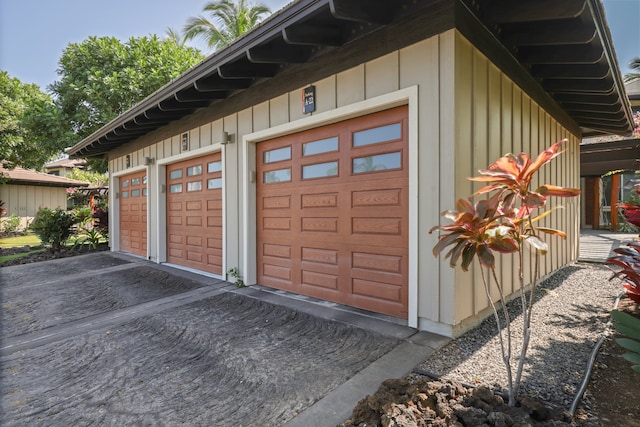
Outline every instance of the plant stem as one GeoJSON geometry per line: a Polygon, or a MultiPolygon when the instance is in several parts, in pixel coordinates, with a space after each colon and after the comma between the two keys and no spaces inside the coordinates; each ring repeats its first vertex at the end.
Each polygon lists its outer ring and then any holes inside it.
{"type": "Polygon", "coordinates": [[[498,330],[498,335],[501,349],[502,357],[507,373],[509,396],[509,406],[515,406],[515,400],[513,397],[513,379],[511,366],[510,362],[512,350],[511,343],[510,319],[503,296],[503,289],[495,273],[495,269],[491,269],[495,282],[500,294],[500,301],[502,301],[502,308],[505,315],[506,338],[507,348],[505,351],[505,340],[503,336],[503,329],[497,308],[490,294],[490,286],[485,275],[483,267],[480,266],[483,283],[486,295],[493,311],[498,330]]]}

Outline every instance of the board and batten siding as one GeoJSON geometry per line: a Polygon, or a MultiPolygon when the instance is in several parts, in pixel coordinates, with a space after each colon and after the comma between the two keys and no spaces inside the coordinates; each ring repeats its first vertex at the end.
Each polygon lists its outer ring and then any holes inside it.
{"type": "MultiPolygon", "coordinates": [[[[326,123],[357,116],[359,107],[407,90],[414,90],[417,94],[413,101],[414,150],[410,155],[415,163],[412,180],[414,212],[409,214],[415,236],[413,285],[410,289],[410,325],[446,335],[457,334],[486,314],[487,302],[477,269],[467,273],[449,268],[448,262],[435,258],[431,252],[438,236],[429,234],[430,229],[441,222],[440,211],[454,208],[456,198],[468,196],[475,187],[466,179],[506,152],[523,150],[536,153],[559,138],[569,137],[568,151],[556,160],[557,165],[543,169],[544,181],[558,185],[577,186],[579,153],[577,138],[566,131],[495,67],[456,30],[450,30],[351,68],[307,83],[316,86],[316,111],[308,116],[302,113],[301,95],[303,86],[223,117],[216,117],[215,107],[211,107],[210,121],[201,124],[202,112],[197,119],[190,116],[110,152],[110,171],[112,177],[143,166],[145,157],[155,158],[155,163],[149,166],[150,239],[157,239],[149,244],[150,258],[162,262],[163,226],[162,164],[182,159],[190,153],[180,153],[180,135],[188,129],[191,154],[221,149],[224,164],[225,234],[225,269],[245,266],[245,246],[250,238],[243,226],[243,214],[248,208],[240,195],[255,167],[255,153],[250,152],[243,159],[242,144],[245,137],[284,128],[292,132],[303,130],[322,122],[321,117],[330,117],[326,123]],[[222,146],[220,136],[224,130],[233,136],[234,143],[222,146]],[[125,168],[125,157],[129,153],[132,167],[125,168]],[[345,117],[336,116],[335,112],[344,112],[345,117]]],[[[545,225],[558,226],[569,233],[567,242],[553,242],[551,254],[543,261],[542,275],[576,258],[578,221],[576,202],[562,200],[565,209],[552,216],[545,225]]],[[[500,277],[517,278],[517,272],[506,258],[499,266],[500,277]]],[[[526,278],[531,276],[530,265],[524,270],[526,278]]]]}
{"type": "Polygon", "coordinates": [[[59,208],[66,210],[67,206],[67,193],[65,187],[40,186],[32,185],[14,185],[10,184],[0,184],[0,200],[6,202],[4,206],[7,210],[4,219],[13,215],[20,217],[20,227],[24,228],[28,226],[36,215],[39,208],[44,207],[52,209],[59,208]]]}
{"type": "MultiPolygon", "coordinates": [[[[453,126],[454,138],[449,142],[455,145],[455,161],[447,167],[441,166],[442,172],[453,171],[450,177],[454,182],[454,198],[449,198],[450,208],[454,208],[455,199],[468,197],[485,184],[469,181],[468,177],[477,176],[480,169],[485,169],[503,154],[527,152],[535,159],[538,153],[559,140],[567,138],[566,151],[541,169],[532,182],[532,190],[545,183],[561,186],[579,188],[579,138],[565,129],[463,37],[455,33],[455,57],[446,59],[455,62],[444,68],[455,70],[455,86],[453,90],[453,119],[446,127],[453,126]]],[[[567,233],[567,240],[553,236],[541,236],[549,245],[549,252],[540,259],[539,276],[543,277],[577,259],[579,232],[579,198],[558,198],[550,197],[546,209],[555,209],[551,215],[543,219],[540,225],[562,230],[567,233]]],[[[486,315],[489,308],[488,300],[482,282],[482,274],[479,263],[475,262],[468,273],[459,268],[455,269],[455,335],[475,324],[486,315]]],[[[510,255],[499,255],[496,269],[497,277],[503,283],[505,294],[515,297],[518,293],[516,288],[519,277],[517,256],[510,255]]],[[[531,253],[526,253],[522,270],[525,283],[531,284],[534,268],[534,258],[531,253]]],[[[494,282],[491,291],[492,297],[497,299],[498,293],[494,282]]]]}

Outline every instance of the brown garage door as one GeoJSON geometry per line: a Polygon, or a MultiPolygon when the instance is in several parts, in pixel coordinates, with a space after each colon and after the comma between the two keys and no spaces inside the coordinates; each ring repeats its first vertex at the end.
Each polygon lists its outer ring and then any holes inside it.
{"type": "Polygon", "coordinates": [[[408,197],[407,107],[393,109],[261,143],[257,147],[257,235],[258,283],[273,287],[407,319],[408,293],[408,197]]]}
{"type": "Polygon", "coordinates": [[[145,170],[121,177],[119,187],[120,192],[119,196],[120,208],[120,250],[147,257],[147,179],[145,170]]]}
{"type": "Polygon", "coordinates": [[[167,261],[179,265],[216,274],[222,275],[222,171],[221,155],[219,152],[208,156],[189,160],[167,166],[167,261]]]}

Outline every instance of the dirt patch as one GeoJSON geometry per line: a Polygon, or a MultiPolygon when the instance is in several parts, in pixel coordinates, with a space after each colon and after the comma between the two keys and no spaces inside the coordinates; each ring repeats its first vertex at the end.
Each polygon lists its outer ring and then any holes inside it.
{"type": "MultiPolygon", "coordinates": [[[[640,427],[640,420],[638,416],[640,409],[640,403],[637,398],[640,393],[640,374],[631,369],[631,363],[621,356],[626,351],[614,341],[622,336],[615,331],[605,340],[599,352],[586,393],[576,413],[576,424],[580,426],[615,426],[640,427]]],[[[619,309],[640,318],[640,307],[626,298],[620,301],[619,309]]]]}
{"type": "Polygon", "coordinates": [[[88,245],[84,245],[75,247],[64,247],[57,251],[52,251],[51,249],[40,246],[33,247],[29,246],[9,248],[0,248],[0,256],[19,254],[33,252],[27,255],[9,260],[0,263],[0,267],[19,265],[75,256],[100,251],[107,251],[109,248],[107,243],[101,243],[94,249],[88,245]]]}
{"type": "MultiPolygon", "coordinates": [[[[505,426],[520,425],[589,427],[612,426],[640,427],[637,415],[640,409],[637,397],[640,392],[640,375],[632,370],[628,361],[622,358],[624,351],[614,340],[620,336],[614,331],[605,341],[598,355],[591,378],[583,399],[573,417],[566,408],[552,408],[530,397],[521,397],[515,407],[509,407],[505,404],[506,396],[501,396],[484,386],[475,388],[452,381],[438,380],[413,374],[401,379],[390,379],[385,381],[375,394],[360,401],[353,411],[352,418],[336,427],[456,426],[505,426]]],[[[640,317],[640,309],[627,299],[623,299],[618,309],[640,317]]]]}

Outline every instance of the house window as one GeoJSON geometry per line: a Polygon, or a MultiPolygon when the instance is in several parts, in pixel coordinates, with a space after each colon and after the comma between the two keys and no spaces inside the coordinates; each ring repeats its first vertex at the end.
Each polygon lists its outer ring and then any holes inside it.
{"type": "Polygon", "coordinates": [[[306,143],[303,144],[303,156],[307,156],[329,152],[338,151],[338,137],[332,137],[325,139],[319,140],[306,143]]]}
{"type": "Polygon", "coordinates": [[[208,164],[207,171],[208,173],[212,173],[219,172],[222,170],[222,162],[220,161],[215,161],[217,162],[212,162],[208,164]]]}
{"type": "Polygon", "coordinates": [[[401,152],[395,152],[393,153],[389,153],[358,158],[353,158],[353,173],[355,174],[384,171],[401,168],[401,152]]]}
{"type": "Polygon", "coordinates": [[[283,169],[264,172],[263,179],[264,183],[273,183],[291,181],[291,169],[287,168],[288,169],[283,169]]]}
{"type": "Polygon", "coordinates": [[[353,135],[353,147],[358,147],[396,140],[401,139],[401,124],[398,123],[388,125],[356,132],[353,135]]]}
{"type": "Polygon", "coordinates": [[[202,174],[202,165],[198,165],[196,166],[188,167],[187,170],[187,176],[196,176],[202,174]]]}
{"type": "Polygon", "coordinates": [[[287,160],[291,160],[291,146],[280,148],[264,152],[263,159],[264,163],[270,163],[287,160]]]}
{"type": "Polygon", "coordinates": [[[337,176],[338,174],[338,164],[337,160],[332,162],[322,163],[303,166],[302,171],[302,178],[305,179],[326,177],[337,176]]]}

